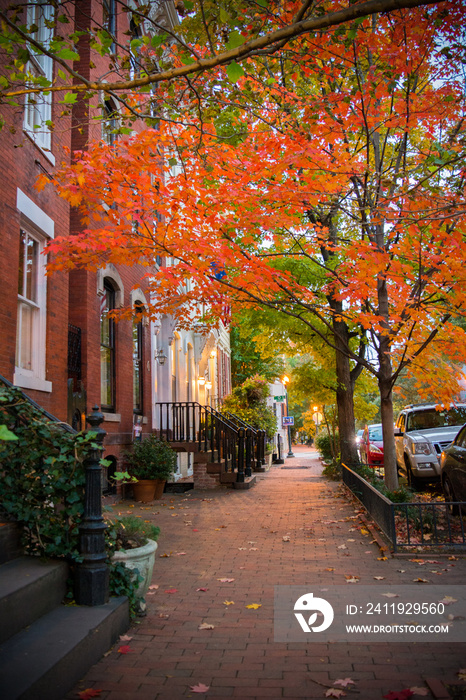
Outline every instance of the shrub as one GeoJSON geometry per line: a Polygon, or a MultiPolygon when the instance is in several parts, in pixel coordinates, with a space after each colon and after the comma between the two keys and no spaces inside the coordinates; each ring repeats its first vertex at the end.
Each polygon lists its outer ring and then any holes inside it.
{"type": "MultiPolygon", "coordinates": [[[[320,432],[315,439],[315,445],[324,460],[336,460],[337,456],[338,455],[334,454],[333,443],[329,435],[325,432],[320,432]]],[[[338,445],[338,434],[335,440],[338,445]]]]}
{"type": "Polygon", "coordinates": [[[135,442],[131,450],[125,451],[124,454],[127,460],[129,473],[138,479],[155,479],[168,480],[173,474],[176,468],[177,458],[176,453],[166,441],[153,434],[139,442],[135,442]]]}
{"type": "Polygon", "coordinates": [[[59,423],[50,420],[16,388],[0,387],[0,423],[5,424],[16,436],[16,440],[0,440],[0,507],[7,516],[22,525],[22,546],[28,554],[64,558],[70,561],[80,561],[78,549],[79,528],[83,512],[85,473],[83,461],[94,446],[95,433],[75,433],[65,431],[59,423]]]}
{"type": "Polygon", "coordinates": [[[256,429],[265,431],[268,439],[272,439],[277,431],[277,425],[276,418],[271,408],[267,406],[266,401],[270,393],[269,386],[267,380],[257,375],[246,380],[239,387],[235,387],[230,395],[225,398],[222,405],[222,409],[233,414],[256,429]]]}

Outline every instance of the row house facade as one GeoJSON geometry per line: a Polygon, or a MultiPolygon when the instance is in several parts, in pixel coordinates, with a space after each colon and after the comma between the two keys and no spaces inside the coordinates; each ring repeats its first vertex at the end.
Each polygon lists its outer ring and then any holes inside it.
{"type": "MultiPolygon", "coordinates": [[[[230,390],[229,338],[227,321],[210,330],[194,325],[192,330],[177,330],[173,318],[166,316],[150,321],[143,313],[148,293],[140,281],[148,268],[105,265],[96,273],[81,269],[46,276],[45,244],[56,236],[74,235],[82,230],[79,215],[49,187],[39,192],[33,187],[39,173],[50,173],[75,150],[82,150],[90,140],[117,138],[111,129],[118,116],[118,105],[105,95],[96,98],[95,107],[102,110],[104,121],[93,119],[85,102],[78,102],[67,112],[49,95],[40,100],[26,99],[21,107],[0,107],[5,124],[0,142],[0,226],[0,267],[4,302],[0,309],[0,374],[60,420],[67,422],[77,429],[85,428],[85,414],[96,404],[104,414],[106,459],[111,463],[108,476],[121,465],[122,453],[136,439],[157,429],[157,406],[160,402],[189,401],[215,406],[230,390]],[[122,306],[134,308],[133,319],[114,322],[107,313],[122,306]],[[42,126],[47,119],[56,123],[53,132],[42,126]]],[[[112,0],[81,0],[75,3],[71,25],[61,25],[57,31],[86,30],[93,24],[104,25],[126,43],[128,34],[137,30],[130,14],[112,0]]],[[[78,72],[91,80],[106,73],[105,58],[91,53],[84,37],[79,48],[80,60],[75,66],[78,72]]],[[[42,41],[48,32],[49,6],[36,2],[29,5],[27,23],[35,24],[42,41]]],[[[177,20],[174,3],[162,1],[151,5],[159,23],[173,26],[177,20]]],[[[55,69],[49,57],[31,56],[31,69],[53,78],[55,69]]],[[[180,455],[176,478],[189,478],[192,473],[190,455],[180,455]]],[[[165,264],[160,258],[155,264],[165,264]]]]}

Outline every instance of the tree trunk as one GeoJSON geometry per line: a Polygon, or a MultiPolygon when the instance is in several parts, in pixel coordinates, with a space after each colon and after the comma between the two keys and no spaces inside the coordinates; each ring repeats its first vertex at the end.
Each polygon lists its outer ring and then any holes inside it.
{"type": "Polygon", "coordinates": [[[336,374],[337,382],[336,399],[338,411],[338,422],[341,458],[342,462],[349,466],[359,463],[359,459],[355,441],[355,426],[353,396],[353,384],[350,372],[350,362],[346,350],[349,344],[348,329],[345,322],[334,320],[333,324],[335,345],[338,349],[336,353],[336,374]]]}
{"type": "Polygon", "coordinates": [[[384,450],[384,463],[385,483],[388,489],[393,490],[398,489],[398,479],[394,431],[394,421],[392,395],[392,370],[391,361],[389,353],[389,339],[383,336],[380,340],[378,385],[381,401],[381,414],[384,450]]]}

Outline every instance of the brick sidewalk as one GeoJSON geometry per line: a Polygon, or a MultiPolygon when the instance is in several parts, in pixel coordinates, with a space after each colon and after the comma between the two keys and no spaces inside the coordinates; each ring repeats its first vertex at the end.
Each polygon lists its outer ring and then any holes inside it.
{"type": "MultiPolygon", "coordinates": [[[[186,697],[225,698],[323,698],[335,679],[350,678],[356,683],[345,697],[377,700],[387,693],[415,686],[427,689],[425,679],[433,678],[458,684],[457,671],[466,666],[466,644],[351,643],[274,643],[273,638],[273,585],[301,585],[344,584],[348,574],[358,575],[363,585],[412,584],[414,577],[425,576],[435,567],[398,559],[379,560],[380,552],[371,537],[358,531],[354,507],[341,496],[339,485],[322,479],[320,462],[309,447],[294,447],[295,457],[259,476],[257,485],[249,491],[223,490],[170,495],[148,507],[134,506],[129,500],[115,506],[115,513],[134,513],[159,525],[161,533],[152,583],[160,587],[147,596],[147,615],[130,629],[129,653],[119,653],[119,644],[89,672],[68,698],[76,698],[79,691],[89,688],[101,691],[99,697],[108,700],[173,700],[186,697]],[[189,689],[199,683],[210,687],[206,693],[198,694],[189,689]],[[202,623],[214,624],[214,629],[198,630],[202,623]],[[257,609],[245,608],[253,602],[262,605],[257,609]],[[228,583],[219,582],[220,578],[235,579],[228,583]],[[384,581],[375,581],[373,576],[384,576],[384,581]]],[[[432,583],[456,584],[465,582],[466,560],[450,561],[442,558],[442,576],[432,583]]],[[[426,698],[440,697],[427,692],[426,698]]]]}

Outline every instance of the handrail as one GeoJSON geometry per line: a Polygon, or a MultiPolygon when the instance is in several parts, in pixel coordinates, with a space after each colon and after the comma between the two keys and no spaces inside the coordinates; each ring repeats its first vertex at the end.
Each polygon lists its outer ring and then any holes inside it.
{"type": "Polygon", "coordinates": [[[59,427],[68,432],[75,434],[78,432],[67,423],[60,420],[46,410],[35,401],[26,394],[18,387],[11,383],[11,382],[1,375],[0,376],[0,381],[4,383],[7,387],[12,388],[19,392],[23,397],[27,401],[37,409],[45,416],[51,421],[57,423],[59,427]]]}
{"type": "Polygon", "coordinates": [[[257,451],[257,446],[260,442],[249,427],[236,426],[232,420],[212,407],[193,402],[157,402],[156,407],[156,423],[159,434],[169,442],[180,442],[197,443],[199,452],[210,452],[211,461],[224,460],[225,471],[237,472],[237,482],[243,482],[245,476],[251,476],[252,472],[253,453],[257,451]]]}

